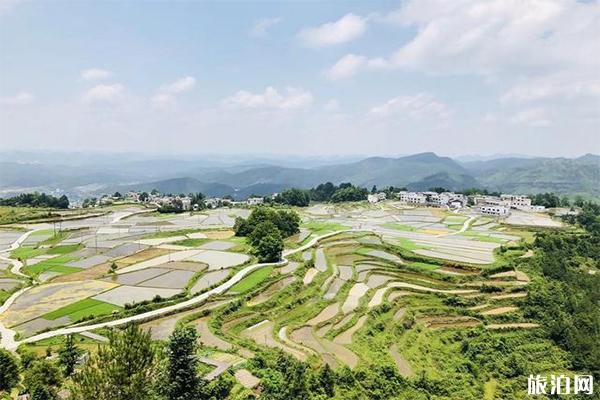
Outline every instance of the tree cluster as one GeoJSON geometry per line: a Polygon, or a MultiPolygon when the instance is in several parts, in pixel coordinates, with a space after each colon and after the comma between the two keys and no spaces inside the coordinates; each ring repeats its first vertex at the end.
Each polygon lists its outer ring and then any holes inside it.
{"type": "Polygon", "coordinates": [[[577,369],[593,373],[597,376],[600,372],[600,306],[600,275],[588,273],[600,269],[600,206],[593,203],[586,203],[578,215],[567,217],[570,221],[579,225],[586,232],[546,232],[538,234],[534,244],[536,256],[531,259],[532,266],[542,273],[543,279],[536,280],[531,286],[524,310],[527,316],[542,322],[550,338],[570,353],[572,365],[577,369]]]}
{"type": "Polygon", "coordinates": [[[350,183],[342,183],[338,186],[337,186],[330,182],[321,184],[314,188],[310,189],[309,193],[311,200],[322,202],[333,202],[335,203],[351,201],[359,201],[366,200],[369,192],[366,188],[355,186],[350,183]]]}
{"type": "Polygon", "coordinates": [[[305,207],[309,205],[310,201],[310,195],[309,191],[296,188],[292,188],[283,191],[276,196],[275,195],[274,201],[275,203],[284,204],[292,206],[305,207]]]}
{"type": "Polygon", "coordinates": [[[543,206],[547,208],[565,207],[569,207],[570,203],[569,198],[565,196],[561,198],[554,193],[540,193],[530,196],[532,201],[532,205],[536,205],[543,206]]]}
{"type": "Polygon", "coordinates": [[[64,195],[57,197],[43,193],[35,192],[33,193],[25,193],[12,197],[4,199],[0,199],[0,205],[6,206],[34,207],[39,208],[50,208],[67,209],[69,206],[69,200],[66,195],[64,195]]]}
{"type": "Polygon", "coordinates": [[[277,210],[269,207],[262,206],[253,209],[247,220],[238,216],[235,221],[234,228],[236,236],[246,236],[253,248],[254,252],[261,262],[272,262],[279,261],[283,247],[283,239],[295,234],[299,232],[300,219],[297,213],[291,210],[277,210]]]}

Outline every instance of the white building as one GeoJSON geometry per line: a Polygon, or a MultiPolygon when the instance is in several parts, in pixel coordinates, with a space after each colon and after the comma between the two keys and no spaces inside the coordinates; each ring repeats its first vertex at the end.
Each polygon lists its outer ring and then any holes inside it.
{"type": "Polygon", "coordinates": [[[386,195],[384,192],[380,192],[380,193],[373,194],[369,194],[367,200],[371,203],[376,203],[380,201],[384,201],[386,199],[386,195]]]}
{"type": "Polygon", "coordinates": [[[219,198],[209,198],[205,200],[205,205],[209,208],[218,208],[221,203],[221,199],[219,198]]]}
{"type": "Polygon", "coordinates": [[[182,197],[184,198],[180,198],[180,200],[182,204],[182,209],[186,211],[190,210],[192,208],[191,203],[191,198],[187,197],[182,197]]]}
{"type": "Polygon", "coordinates": [[[485,215],[500,216],[507,216],[510,210],[506,207],[501,205],[482,205],[479,209],[481,213],[485,215]]]}
{"type": "Polygon", "coordinates": [[[264,199],[261,197],[253,197],[247,199],[246,203],[251,206],[254,205],[259,205],[264,203],[264,199]]]}
{"type": "Polygon", "coordinates": [[[409,192],[401,191],[403,192],[399,192],[398,197],[400,201],[405,202],[411,204],[426,204],[427,200],[426,196],[422,193],[413,192],[409,192]]]}

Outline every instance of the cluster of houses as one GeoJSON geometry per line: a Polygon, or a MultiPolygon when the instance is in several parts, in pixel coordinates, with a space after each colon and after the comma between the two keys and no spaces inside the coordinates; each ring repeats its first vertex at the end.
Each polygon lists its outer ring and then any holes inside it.
{"type": "MultiPolygon", "coordinates": [[[[394,194],[396,199],[407,204],[426,206],[447,206],[454,209],[466,206],[468,201],[467,197],[461,194],[450,192],[445,192],[439,193],[430,191],[424,192],[415,192],[401,191],[394,194]]],[[[383,192],[368,195],[368,201],[371,203],[376,203],[386,199],[386,194],[383,192]]]]}
{"type": "MultiPolygon", "coordinates": [[[[157,192],[141,194],[143,192],[131,191],[125,194],[121,197],[116,196],[105,195],[97,201],[102,205],[114,203],[116,201],[123,200],[132,202],[153,204],[159,206],[173,206],[181,203],[181,207],[184,211],[199,210],[199,204],[192,204],[192,198],[185,195],[174,195],[162,194],[157,192]]],[[[247,205],[251,206],[265,203],[263,197],[253,197],[249,198],[245,201],[234,201],[228,198],[211,197],[204,199],[204,203],[207,208],[215,208],[234,205],[247,205]]]]}
{"type": "MultiPolygon", "coordinates": [[[[447,207],[451,209],[459,209],[471,204],[480,214],[502,217],[508,216],[513,209],[524,211],[544,211],[544,206],[533,206],[530,198],[523,195],[503,194],[499,196],[481,195],[466,196],[463,194],[451,192],[444,192],[440,193],[431,191],[418,192],[401,191],[393,194],[395,199],[407,204],[419,206],[447,207]]],[[[192,198],[184,195],[166,195],[155,192],[142,194],[141,192],[131,191],[120,197],[106,195],[99,199],[98,204],[107,204],[119,200],[123,200],[153,204],[160,206],[173,206],[181,203],[181,208],[186,211],[199,209],[199,204],[192,204],[192,198]]],[[[251,197],[244,201],[236,201],[226,198],[204,198],[206,208],[215,208],[225,206],[239,206],[243,205],[254,206],[263,204],[265,200],[263,197],[251,197]]],[[[386,192],[368,194],[368,201],[373,204],[386,200],[386,192]]]]}
{"type": "Polygon", "coordinates": [[[507,216],[510,212],[511,209],[525,211],[544,211],[546,207],[532,205],[532,200],[528,197],[523,195],[503,194],[500,196],[486,196],[482,195],[478,196],[472,196],[472,202],[476,209],[477,209],[483,214],[497,216],[507,216]]]}
{"type": "MultiPolygon", "coordinates": [[[[500,196],[479,195],[467,196],[458,193],[448,192],[439,193],[430,191],[422,192],[416,192],[402,191],[394,194],[396,199],[406,204],[422,206],[447,207],[453,209],[457,209],[462,208],[469,204],[473,205],[475,210],[485,215],[497,216],[501,217],[509,215],[511,209],[526,211],[544,211],[544,206],[533,206],[530,198],[523,195],[504,194],[500,196]]],[[[386,194],[382,192],[368,195],[368,201],[371,203],[377,203],[386,199],[386,194]]]]}

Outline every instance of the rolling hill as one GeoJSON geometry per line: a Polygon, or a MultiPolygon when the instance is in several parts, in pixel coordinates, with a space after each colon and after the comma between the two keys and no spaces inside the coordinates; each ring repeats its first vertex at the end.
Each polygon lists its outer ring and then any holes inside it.
{"type": "Polygon", "coordinates": [[[292,187],[309,188],[328,181],[335,183],[349,182],[364,187],[392,185],[398,187],[405,186],[412,190],[426,190],[432,187],[443,187],[453,190],[477,187],[498,191],[531,194],[539,192],[555,192],[559,194],[600,196],[600,156],[589,154],[576,158],[536,158],[514,157],[461,162],[429,152],[400,157],[372,157],[338,164],[318,163],[300,169],[295,162],[278,165],[244,159],[240,164],[217,165],[213,162],[200,160],[140,159],[120,161],[114,157],[103,163],[96,161],[75,166],[56,163],[0,161],[0,196],[36,190],[59,193],[63,192],[76,198],[91,196],[115,191],[158,189],[162,192],[177,193],[202,192],[209,196],[223,196],[229,194],[240,200],[253,194],[265,195],[292,187]]]}

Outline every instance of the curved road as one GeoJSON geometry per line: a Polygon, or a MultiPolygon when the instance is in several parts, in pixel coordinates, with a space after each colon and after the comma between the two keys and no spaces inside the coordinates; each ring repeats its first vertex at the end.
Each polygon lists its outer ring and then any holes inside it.
{"type": "MultiPolygon", "coordinates": [[[[306,244],[296,249],[284,251],[282,261],[275,263],[259,263],[248,266],[239,271],[228,280],[220,285],[204,293],[183,302],[155,310],[116,320],[90,325],[61,328],[51,331],[46,332],[17,341],[14,340],[15,332],[0,325],[2,336],[0,343],[0,347],[14,351],[21,343],[30,343],[56,336],[72,334],[107,327],[112,327],[126,324],[130,322],[139,321],[158,317],[164,314],[183,309],[199,304],[207,300],[211,296],[223,293],[237,283],[249,273],[260,268],[273,265],[278,266],[284,266],[288,261],[285,257],[300,252],[301,252],[313,246],[321,240],[344,232],[353,231],[363,231],[363,229],[348,229],[333,232],[316,237],[306,244]]],[[[0,312],[4,312],[7,307],[8,299],[0,312]]],[[[13,298],[11,302],[18,297],[17,293],[10,297],[13,298]]]]}

